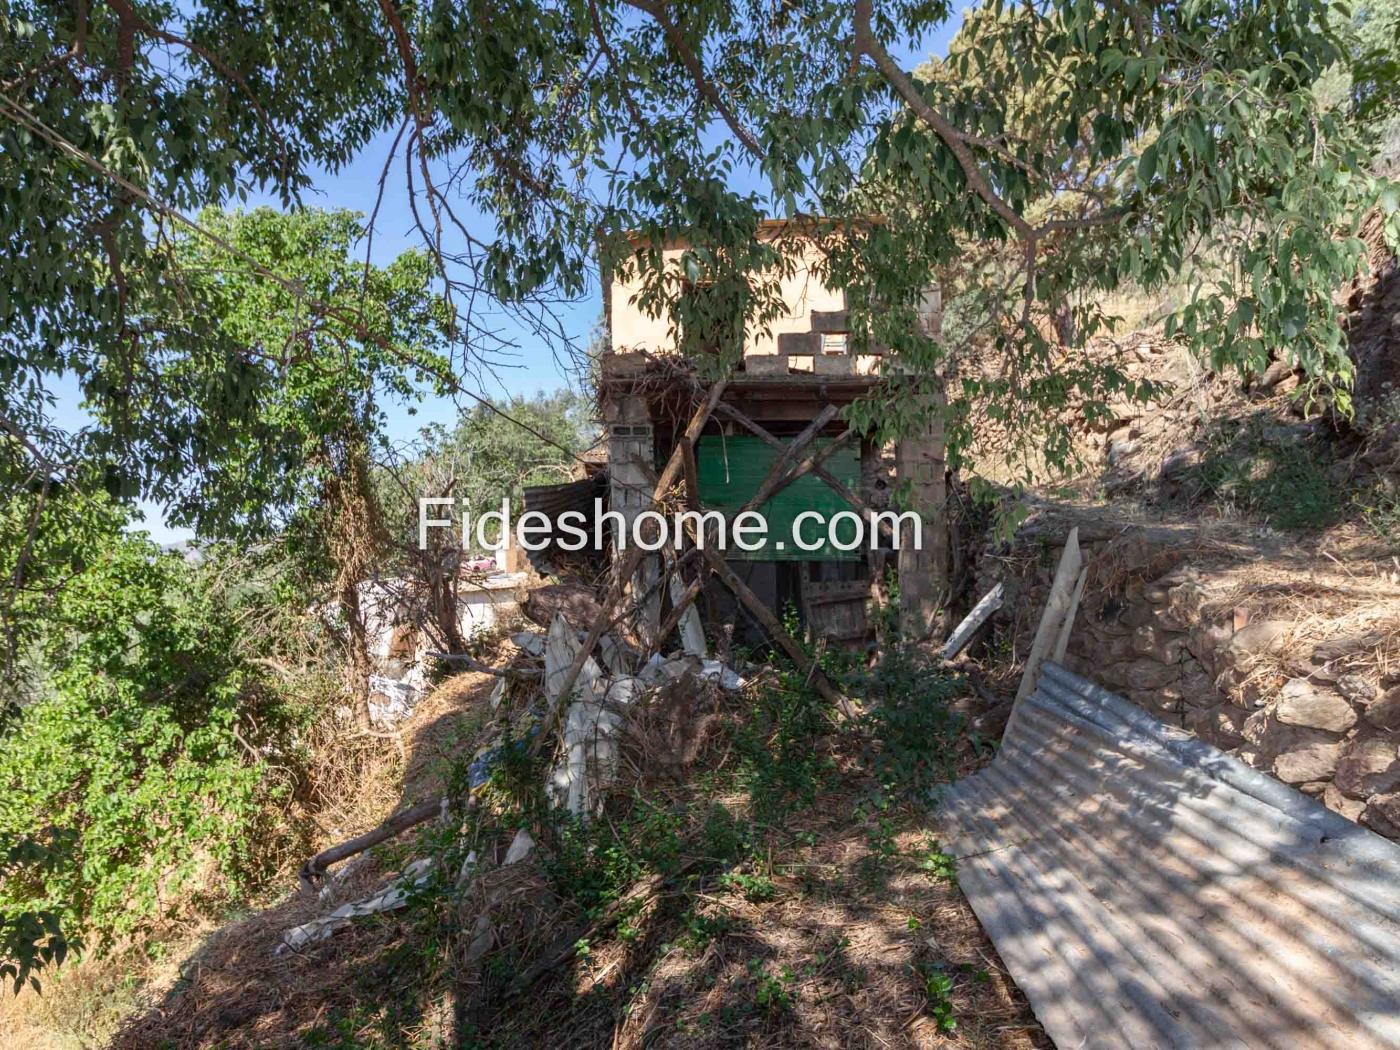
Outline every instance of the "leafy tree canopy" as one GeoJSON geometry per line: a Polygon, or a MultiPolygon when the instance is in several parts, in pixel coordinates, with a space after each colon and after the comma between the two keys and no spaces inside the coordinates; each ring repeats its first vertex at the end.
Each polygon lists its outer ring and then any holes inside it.
{"type": "MultiPolygon", "coordinates": [[[[0,145],[0,228],[7,250],[0,290],[5,425],[32,434],[54,375],[74,372],[105,423],[93,440],[98,454],[159,465],[142,481],[154,490],[207,453],[154,426],[126,425],[146,363],[148,313],[178,297],[165,277],[174,221],[150,197],[188,212],[258,186],[294,201],[318,166],[339,168],[382,131],[395,135],[394,177],[406,180],[461,350],[480,359],[494,336],[472,307],[482,293],[516,305],[581,294],[595,249],[642,270],[653,307],[683,316],[689,286],[726,287],[725,303],[757,325],[771,312],[776,249],[755,236],[764,215],[822,215],[831,279],[847,289],[859,324],[903,355],[905,367],[865,414],[892,433],[916,426],[934,403],[932,376],[944,352],[919,334],[914,320],[923,289],[974,240],[1013,244],[1021,260],[997,325],[1004,378],[965,391],[1025,420],[1074,402],[1100,403],[1122,377],[1051,355],[1032,318],[1070,290],[1158,285],[1204,254],[1219,262],[1170,325],[1217,365],[1252,365],[1281,350],[1326,382],[1344,383],[1348,371],[1333,291],[1362,258],[1353,223],[1372,205],[1395,212],[1397,189],[1369,171],[1374,144],[1352,114],[1394,104],[1395,70],[1359,41],[1351,12],[1311,0],[1195,0],[1188,4],[994,3],[951,60],[956,77],[919,81],[897,65],[889,49],[948,19],[948,2],[802,0],[778,5],[752,0],[511,0],[482,15],[473,5],[168,3],[127,0],[71,7],[10,0],[0,18],[0,145]],[[1334,68],[1349,70],[1353,107],[1323,107],[1314,85],[1334,68]],[[674,233],[691,239],[684,283],[665,274],[658,248],[674,233]],[[1096,174],[1064,187],[1067,169],[1096,174]]],[[[225,389],[203,392],[201,411],[232,424],[246,410],[245,361],[227,360],[225,389]]],[[[1082,340],[1102,321],[1089,303],[1074,328],[1082,340]]]]}

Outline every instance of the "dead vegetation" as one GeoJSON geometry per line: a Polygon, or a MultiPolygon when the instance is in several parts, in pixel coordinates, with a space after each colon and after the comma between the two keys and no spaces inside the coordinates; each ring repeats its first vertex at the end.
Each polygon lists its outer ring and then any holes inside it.
{"type": "Polygon", "coordinates": [[[493,716],[490,675],[448,679],[414,714],[405,766],[416,791],[442,791],[454,800],[452,823],[432,822],[353,861],[317,896],[298,894],[212,934],[112,1043],[124,1048],[280,1046],[807,1046],[990,1047],[1047,1045],[957,889],[954,867],[927,830],[928,791],[984,760],[949,709],[959,687],[906,654],[873,669],[827,656],[826,671],[866,705],[859,723],[845,722],[800,675],[768,669],[738,692],[694,674],[680,675],[636,703],[619,744],[617,769],[596,820],[565,818],[544,803],[545,761],[515,748],[477,791],[464,790],[472,760],[528,702],[529,688],[505,689],[493,716]],[[275,953],[287,929],[377,886],[412,859],[427,857],[438,874],[397,911],[369,917],[302,951],[275,953]],[[513,861],[523,826],[538,847],[513,861]]]}

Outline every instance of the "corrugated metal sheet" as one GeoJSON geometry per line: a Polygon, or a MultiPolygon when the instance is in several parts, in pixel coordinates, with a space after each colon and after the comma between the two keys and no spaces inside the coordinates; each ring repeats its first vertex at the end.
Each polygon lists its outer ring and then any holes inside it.
{"type": "Polygon", "coordinates": [[[555,545],[560,538],[576,543],[576,537],[553,530],[538,545],[541,549],[525,551],[529,563],[541,574],[549,575],[588,559],[591,553],[595,558],[600,556],[593,545],[595,500],[606,499],[608,487],[608,471],[604,470],[578,481],[546,486],[526,487],[523,492],[525,511],[538,511],[546,515],[552,523],[557,523],[559,515],[567,511],[576,511],[583,515],[583,521],[571,520],[588,534],[589,538],[582,551],[565,551],[555,545]]]}
{"type": "Polygon", "coordinates": [[[1054,664],[1047,664],[1037,690],[1019,706],[994,762],[944,793],[941,814],[966,895],[1035,1013],[1060,1048],[1400,1047],[1400,848],[1286,786],[1153,718],[1130,703],[1054,664]]]}

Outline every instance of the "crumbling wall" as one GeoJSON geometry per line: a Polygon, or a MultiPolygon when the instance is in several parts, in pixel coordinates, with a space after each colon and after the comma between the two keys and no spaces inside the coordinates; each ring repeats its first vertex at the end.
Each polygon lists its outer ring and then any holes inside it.
{"type": "MultiPolygon", "coordinates": [[[[1400,834],[1400,602],[1386,603],[1383,593],[1370,602],[1328,602],[1329,587],[1311,571],[1301,580],[1258,560],[1203,565],[1170,544],[1139,543],[1132,565],[1122,561],[1123,534],[1111,542],[1090,540],[1084,545],[1091,572],[1065,664],[1126,697],[1167,724],[1177,726],[1318,799],[1334,811],[1393,839],[1400,834]]],[[[1016,656],[1023,657],[1044,601],[1058,550],[1040,541],[1043,554],[996,558],[997,564],[1017,570],[1001,627],[1016,656]]]]}

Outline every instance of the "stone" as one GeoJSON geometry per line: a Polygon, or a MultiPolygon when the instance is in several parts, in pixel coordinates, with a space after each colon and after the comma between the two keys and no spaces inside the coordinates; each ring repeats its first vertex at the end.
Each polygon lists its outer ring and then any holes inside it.
{"type": "Polygon", "coordinates": [[[1313,781],[1298,785],[1298,790],[1304,794],[1314,798],[1319,798],[1324,794],[1325,790],[1330,784],[1326,781],[1313,781]]]}
{"type": "Polygon", "coordinates": [[[1168,455],[1162,463],[1160,470],[1161,477],[1165,479],[1175,479],[1183,476],[1201,461],[1201,452],[1193,447],[1176,451],[1168,455]]]}
{"type": "Polygon", "coordinates": [[[1225,753],[1249,766],[1259,768],[1265,765],[1262,754],[1256,749],[1246,745],[1230,750],[1225,753]]]}
{"type": "Polygon", "coordinates": [[[1266,710],[1259,710],[1245,717],[1241,723],[1241,737],[1248,743],[1258,748],[1263,748],[1271,725],[1269,714],[1266,710]]]}
{"type": "Polygon", "coordinates": [[[849,375],[854,374],[855,359],[848,354],[830,354],[822,353],[814,357],[814,372],[818,375],[849,375]]]}
{"type": "Polygon", "coordinates": [[[1337,769],[1334,782],[1341,793],[1352,799],[1364,799],[1375,794],[1382,794],[1400,790],[1400,760],[1397,756],[1397,743],[1395,738],[1374,736],[1359,738],[1349,742],[1337,769]]]}
{"type": "Polygon", "coordinates": [[[1360,817],[1360,822],[1388,838],[1400,838],[1400,792],[1374,796],[1367,800],[1366,806],[1360,817]]]}
{"type": "Polygon", "coordinates": [[[1119,622],[1128,627],[1135,629],[1147,627],[1153,624],[1156,618],[1155,611],[1150,605],[1138,602],[1129,605],[1119,618],[1119,622]]]}
{"type": "Polygon", "coordinates": [[[1279,620],[1261,620],[1251,622],[1240,630],[1234,632],[1227,647],[1234,654],[1249,655],[1266,652],[1276,652],[1282,649],[1292,625],[1289,621],[1279,620]]]}
{"type": "Polygon", "coordinates": [[[1122,666],[1120,677],[1127,689],[1131,691],[1159,689],[1180,677],[1181,669],[1178,665],[1167,665],[1151,659],[1139,659],[1122,666]]]}
{"type": "Polygon", "coordinates": [[[1365,708],[1364,717],[1369,724],[1381,729],[1391,731],[1400,731],[1400,685],[1389,689],[1365,708]]]}
{"type": "Polygon", "coordinates": [[[1186,644],[1188,650],[1211,674],[1218,674],[1222,668],[1217,661],[1217,652],[1224,649],[1232,639],[1234,632],[1229,624],[1220,624],[1198,623],[1188,632],[1186,644]]]}
{"type": "Polygon", "coordinates": [[[1229,665],[1224,668],[1214,681],[1214,687],[1234,703],[1251,710],[1263,703],[1263,695],[1259,680],[1242,669],[1229,665]]]}
{"type": "Polygon", "coordinates": [[[1277,755],[1273,762],[1274,774],[1287,784],[1299,784],[1311,781],[1330,779],[1335,773],[1340,760],[1343,744],[1339,741],[1317,741],[1297,744],[1277,755]]]}
{"type": "Polygon", "coordinates": [[[1242,710],[1223,704],[1210,708],[1199,708],[1188,710],[1183,719],[1185,727],[1204,741],[1226,750],[1244,741],[1243,728],[1247,715],[1242,710]]]}
{"type": "Polygon", "coordinates": [[[1322,797],[1322,802],[1327,808],[1351,821],[1357,821],[1365,808],[1365,802],[1348,798],[1339,790],[1334,783],[1328,783],[1322,797]]]}
{"type": "Polygon", "coordinates": [[[1375,690],[1371,683],[1361,675],[1353,674],[1341,674],[1335,680],[1335,689],[1351,703],[1363,706],[1370,704],[1375,698],[1375,690]]]}
{"type": "Polygon", "coordinates": [[[1188,706],[1196,708],[1212,708],[1224,701],[1222,694],[1216,689],[1212,677],[1207,674],[1193,661],[1188,661],[1180,679],[1173,688],[1178,690],[1182,699],[1188,706]]]}
{"type": "Polygon", "coordinates": [[[1179,662],[1185,650],[1185,636],[1154,624],[1138,627],[1133,633],[1131,644],[1133,651],[1141,655],[1149,656],[1161,663],[1173,664],[1179,662]]]}
{"type": "Polygon", "coordinates": [[[1311,655],[1312,661],[1316,664],[1323,664],[1360,650],[1373,648],[1384,640],[1379,632],[1363,632],[1352,634],[1342,635],[1329,639],[1314,646],[1311,655]]]}
{"type": "Polygon", "coordinates": [[[1331,689],[1319,686],[1304,678],[1294,678],[1284,684],[1274,711],[1275,717],[1284,724],[1340,733],[1350,729],[1357,721],[1356,713],[1347,701],[1331,689]]]}
{"type": "Polygon", "coordinates": [[[1138,450],[1139,442],[1131,440],[1115,440],[1109,442],[1107,453],[1107,459],[1110,466],[1116,466],[1138,450]]]}

